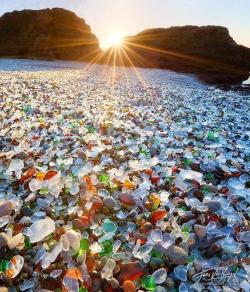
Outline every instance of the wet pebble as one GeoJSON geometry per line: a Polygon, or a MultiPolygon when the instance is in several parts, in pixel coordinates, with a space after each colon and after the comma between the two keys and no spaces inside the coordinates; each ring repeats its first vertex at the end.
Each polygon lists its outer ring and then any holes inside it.
{"type": "Polygon", "coordinates": [[[196,234],[199,238],[204,238],[206,236],[207,232],[207,228],[204,226],[200,226],[202,225],[195,224],[194,226],[194,230],[196,234]]]}
{"type": "Polygon", "coordinates": [[[0,217],[5,216],[11,215],[12,211],[15,209],[15,205],[12,201],[8,201],[6,202],[0,202],[0,217]]]}
{"type": "Polygon", "coordinates": [[[183,249],[177,246],[170,246],[165,252],[166,256],[170,259],[171,262],[177,265],[182,265],[186,263],[188,255],[183,249]]]}
{"type": "Polygon", "coordinates": [[[204,202],[204,205],[208,207],[210,211],[215,212],[219,211],[221,209],[221,205],[219,201],[212,200],[204,202]]]}
{"type": "Polygon", "coordinates": [[[116,203],[114,198],[110,196],[105,198],[104,198],[103,202],[106,207],[111,209],[115,207],[116,203]]]}

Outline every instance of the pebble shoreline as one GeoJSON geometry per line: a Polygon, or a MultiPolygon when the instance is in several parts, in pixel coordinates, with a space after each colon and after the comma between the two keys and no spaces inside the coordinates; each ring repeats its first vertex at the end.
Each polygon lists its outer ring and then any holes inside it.
{"type": "Polygon", "coordinates": [[[192,77],[168,71],[126,68],[115,68],[98,65],[82,68],[82,64],[66,62],[21,61],[0,60],[0,247],[0,290],[8,287],[10,291],[126,291],[182,291],[249,291],[250,268],[249,264],[250,246],[250,149],[249,96],[233,91],[225,91],[204,85],[192,77]],[[228,263],[226,272],[232,275],[224,280],[199,279],[198,275],[206,271],[219,269],[228,263]]]}

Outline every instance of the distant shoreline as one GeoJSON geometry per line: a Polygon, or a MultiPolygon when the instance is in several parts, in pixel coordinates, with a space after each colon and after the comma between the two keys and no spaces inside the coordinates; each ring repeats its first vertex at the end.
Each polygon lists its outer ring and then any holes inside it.
{"type": "MultiPolygon", "coordinates": [[[[69,60],[62,60],[42,59],[38,59],[32,58],[34,59],[14,58],[8,58],[0,57],[0,71],[2,71],[1,66],[1,61],[21,61],[29,63],[33,62],[37,62],[41,63],[46,62],[52,65],[51,67],[47,67],[52,70],[55,69],[62,70],[69,69],[69,70],[73,69],[80,70],[83,68],[79,67],[75,67],[72,65],[79,65],[84,64],[89,67],[89,63],[85,61],[69,60]],[[53,68],[53,65],[57,65],[57,66],[53,68]],[[65,66],[68,65],[70,66],[65,66]]],[[[216,87],[217,88],[222,89],[228,91],[228,90],[250,92],[250,81],[250,77],[241,84],[243,85],[233,85],[229,86],[228,84],[226,85],[220,84],[213,84],[209,83],[204,80],[200,79],[198,75],[194,73],[182,72],[178,72],[170,69],[162,68],[152,68],[138,67],[138,68],[151,71],[155,70],[159,70],[168,72],[172,72],[176,74],[183,74],[194,78],[206,85],[211,85],[216,87]],[[249,81],[249,83],[246,83],[246,81],[249,81]]],[[[113,65],[107,64],[102,64],[98,63],[94,65],[101,66],[111,66],[113,65]]],[[[125,68],[133,70],[132,69],[132,68],[128,66],[125,68]]],[[[12,67],[10,70],[3,70],[6,71],[13,71],[12,67]]],[[[117,68],[122,68],[121,66],[117,66],[117,68]]]]}

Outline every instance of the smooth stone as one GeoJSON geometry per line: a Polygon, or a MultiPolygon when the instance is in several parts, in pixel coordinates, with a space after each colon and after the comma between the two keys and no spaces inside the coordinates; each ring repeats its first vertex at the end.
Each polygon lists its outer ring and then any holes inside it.
{"type": "Polygon", "coordinates": [[[133,206],[137,203],[136,202],[134,198],[131,194],[129,194],[123,193],[119,195],[119,198],[122,203],[129,206],[133,206]]]}
{"type": "Polygon", "coordinates": [[[196,234],[199,238],[204,238],[206,236],[207,232],[207,228],[204,226],[197,224],[194,225],[194,230],[196,234]]]}
{"type": "Polygon", "coordinates": [[[78,230],[83,231],[89,227],[89,223],[83,222],[82,220],[78,219],[74,219],[72,222],[74,228],[78,230]]]}
{"type": "Polygon", "coordinates": [[[181,216],[178,221],[178,223],[182,225],[183,224],[189,222],[189,221],[194,219],[196,218],[194,214],[187,214],[182,216],[181,216]]]}
{"type": "Polygon", "coordinates": [[[24,160],[28,158],[28,156],[25,152],[21,152],[17,155],[18,159],[24,160]]]}
{"type": "Polygon", "coordinates": [[[50,234],[55,231],[55,221],[49,218],[45,218],[37,221],[34,223],[29,227],[27,235],[30,237],[30,241],[31,243],[35,243],[40,241],[42,240],[50,234]]]}
{"type": "Polygon", "coordinates": [[[129,280],[133,281],[141,277],[145,273],[145,269],[141,262],[137,261],[135,262],[130,262],[121,264],[120,271],[119,276],[118,274],[118,279],[120,283],[124,283],[124,281],[129,280]]]}
{"type": "Polygon", "coordinates": [[[134,282],[129,280],[126,280],[123,284],[123,291],[126,292],[136,292],[136,288],[134,282]]]}
{"type": "Polygon", "coordinates": [[[178,266],[174,269],[175,276],[180,280],[183,281],[187,281],[187,267],[182,265],[178,266]]]}
{"type": "Polygon", "coordinates": [[[65,235],[67,236],[70,246],[71,248],[72,246],[73,250],[78,251],[80,247],[81,234],[73,230],[70,230],[66,231],[65,235]]]}
{"type": "Polygon", "coordinates": [[[70,243],[67,236],[64,234],[62,234],[60,238],[60,240],[62,243],[63,247],[63,251],[69,251],[70,247],[70,243]]]}
{"type": "Polygon", "coordinates": [[[108,259],[101,272],[101,278],[104,279],[108,280],[108,281],[112,279],[113,277],[113,271],[116,266],[116,262],[112,259],[108,259]]]}
{"type": "Polygon", "coordinates": [[[162,242],[163,238],[162,231],[159,229],[155,229],[154,231],[153,229],[150,233],[150,237],[149,235],[150,238],[154,243],[158,243],[162,242]]]}
{"type": "Polygon", "coordinates": [[[162,268],[160,269],[159,269],[155,271],[154,272],[152,275],[154,277],[156,285],[157,284],[161,284],[166,280],[167,274],[166,269],[162,268]]]}
{"type": "Polygon", "coordinates": [[[0,248],[2,248],[8,245],[7,244],[9,240],[9,239],[8,235],[2,232],[0,234],[0,248]]]}
{"type": "Polygon", "coordinates": [[[9,239],[8,244],[9,249],[13,249],[17,247],[18,247],[19,244],[24,242],[24,238],[22,233],[20,233],[18,234],[13,237],[9,239]]]}
{"type": "Polygon", "coordinates": [[[174,288],[175,284],[174,280],[172,278],[168,277],[165,282],[166,283],[166,287],[170,289],[174,288]]]}
{"type": "Polygon", "coordinates": [[[210,211],[215,212],[219,211],[221,208],[221,203],[219,201],[212,200],[208,201],[207,201],[202,204],[208,207],[210,211]]]}
{"type": "Polygon", "coordinates": [[[165,252],[165,255],[169,258],[171,262],[177,265],[182,265],[186,263],[188,256],[188,254],[181,248],[177,246],[173,246],[172,244],[165,252]]]}
{"type": "Polygon", "coordinates": [[[113,197],[109,196],[109,197],[104,198],[103,202],[106,207],[112,209],[110,208],[114,208],[116,204],[115,199],[113,197]]]}
{"type": "Polygon", "coordinates": [[[120,284],[118,280],[114,278],[113,277],[110,281],[110,285],[111,285],[113,289],[118,289],[120,286],[120,284]]]}
{"type": "Polygon", "coordinates": [[[86,159],[86,155],[84,151],[80,150],[78,150],[77,154],[80,159],[84,161],[86,159]]]}
{"type": "Polygon", "coordinates": [[[177,245],[181,248],[188,254],[189,248],[189,244],[187,242],[183,241],[181,242],[177,245]]]}
{"type": "Polygon", "coordinates": [[[151,268],[155,270],[155,269],[159,268],[164,264],[164,260],[160,258],[152,257],[151,258],[149,264],[151,268]]]}
{"type": "Polygon", "coordinates": [[[117,229],[117,227],[114,222],[110,221],[109,219],[105,219],[102,224],[101,227],[105,234],[106,233],[114,233],[117,229]]]}
{"type": "Polygon", "coordinates": [[[0,203],[0,217],[4,216],[8,216],[11,215],[12,211],[15,209],[15,205],[12,201],[8,201],[6,202],[0,203]]]}

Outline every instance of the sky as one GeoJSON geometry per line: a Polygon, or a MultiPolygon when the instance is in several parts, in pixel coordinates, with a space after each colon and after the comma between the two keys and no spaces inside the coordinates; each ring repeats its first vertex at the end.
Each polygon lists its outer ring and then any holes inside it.
{"type": "Polygon", "coordinates": [[[133,35],[147,28],[189,25],[220,25],[228,27],[231,35],[237,43],[250,47],[250,0],[0,0],[0,15],[9,11],[27,9],[37,9],[57,7],[65,8],[76,12],[79,16],[84,18],[98,38],[102,48],[107,48],[114,39],[124,36],[133,35]]]}

